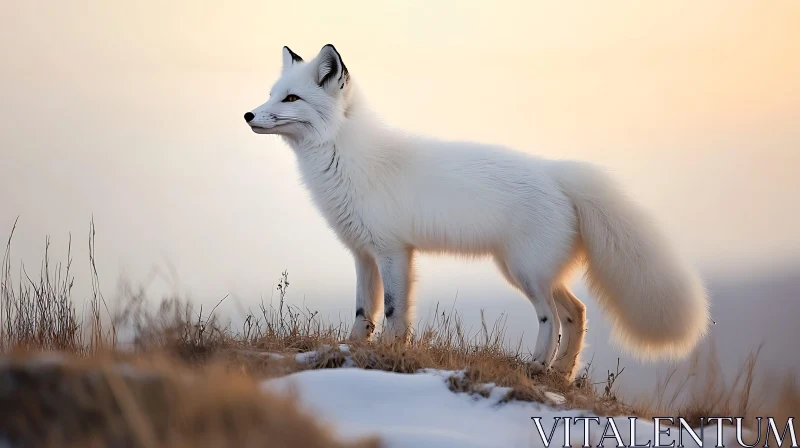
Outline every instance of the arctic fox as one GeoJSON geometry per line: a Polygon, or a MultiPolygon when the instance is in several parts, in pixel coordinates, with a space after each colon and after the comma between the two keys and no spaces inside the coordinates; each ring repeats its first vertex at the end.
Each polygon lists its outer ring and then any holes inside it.
{"type": "Polygon", "coordinates": [[[369,107],[334,46],[325,45],[314,59],[307,62],[287,47],[283,48],[283,68],[267,102],[243,116],[255,133],[280,135],[296,153],[303,179],[321,213],[356,260],[356,320],[350,336],[354,341],[370,339],[382,308],[385,318],[382,338],[408,340],[413,320],[412,271],[416,251],[493,257],[502,275],[531,301],[538,317],[538,336],[531,366],[534,373],[552,368],[567,377],[573,377],[586,328],[585,305],[568,290],[566,282],[572,270],[585,261],[587,282],[613,327],[615,339],[640,358],[679,357],[692,349],[708,329],[708,307],[704,286],[693,270],[678,256],[655,226],[600,168],[583,162],[547,160],[498,146],[437,140],[411,135],[384,125],[369,107]]]}

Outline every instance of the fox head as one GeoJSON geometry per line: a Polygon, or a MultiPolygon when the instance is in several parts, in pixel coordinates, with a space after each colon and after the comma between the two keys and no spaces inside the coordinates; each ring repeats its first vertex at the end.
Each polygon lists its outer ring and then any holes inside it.
{"type": "Polygon", "coordinates": [[[350,75],[340,55],[333,45],[328,44],[324,46],[315,58],[307,62],[287,47],[283,47],[283,66],[281,76],[272,87],[268,101],[250,112],[244,113],[244,119],[254,132],[261,134],[278,134],[293,142],[319,141],[323,142],[333,138],[344,120],[350,95],[350,75]]]}

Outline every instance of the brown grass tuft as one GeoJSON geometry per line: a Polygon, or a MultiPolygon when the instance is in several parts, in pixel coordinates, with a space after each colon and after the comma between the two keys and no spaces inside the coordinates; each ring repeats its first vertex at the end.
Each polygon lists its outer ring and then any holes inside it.
{"type": "Polygon", "coordinates": [[[292,399],[266,393],[249,377],[232,373],[216,365],[202,370],[182,368],[165,359],[124,363],[96,359],[89,361],[56,354],[46,356],[17,355],[5,360],[0,371],[0,430],[14,446],[47,446],[214,447],[230,446],[243,447],[378,447],[375,439],[348,444],[334,440],[329,431],[299,410],[292,399]]]}

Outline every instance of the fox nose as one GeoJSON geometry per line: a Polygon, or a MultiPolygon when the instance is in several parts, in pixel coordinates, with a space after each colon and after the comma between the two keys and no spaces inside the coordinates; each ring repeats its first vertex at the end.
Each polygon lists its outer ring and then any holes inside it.
{"type": "Polygon", "coordinates": [[[244,114],[244,117],[245,121],[249,123],[251,121],[255,118],[255,115],[253,113],[249,112],[248,112],[244,114]]]}

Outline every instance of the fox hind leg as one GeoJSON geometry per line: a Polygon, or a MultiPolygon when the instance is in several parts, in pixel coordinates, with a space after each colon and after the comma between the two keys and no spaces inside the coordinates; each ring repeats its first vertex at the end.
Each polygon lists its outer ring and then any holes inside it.
{"type": "MultiPolygon", "coordinates": [[[[570,268],[575,259],[575,233],[562,231],[570,226],[569,217],[562,216],[563,220],[556,219],[550,227],[551,231],[546,228],[535,234],[515,238],[514,245],[507,248],[506,253],[496,257],[496,261],[505,277],[525,295],[535,308],[539,325],[537,338],[530,369],[535,373],[548,370],[554,361],[561,337],[562,322],[553,292],[553,288],[570,268]]],[[[556,212],[555,217],[560,217],[556,212]]]]}
{"type": "Polygon", "coordinates": [[[563,285],[554,288],[553,293],[562,327],[562,337],[557,355],[552,367],[570,381],[574,377],[586,330],[586,306],[563,285]]]}
{"type": "Polygon", "coordinates": [[[530,301],[534,307],[539,321],[539,326],[536,344],[531,365],[532,373],[541,373],[549,369],[557,349],[561,330],[561,326],[555,301],[551,291],[551,276],[539,274],[527,274],[532,270],[528,269],[523,270],[512,267],[506,261],[497,259],[496,263],[507,280],[520,290],[530,301]]]}
{"type": "Polygon", "coordinates": [[[522,279],[521,283],[524,293],[534,306],[539,322],[539,329],[531,366],[534,374],[548,370],[555,357],[561,335],[561,325],[552,292],[545,281],[536,282],[532,279],[522,279]]]}

